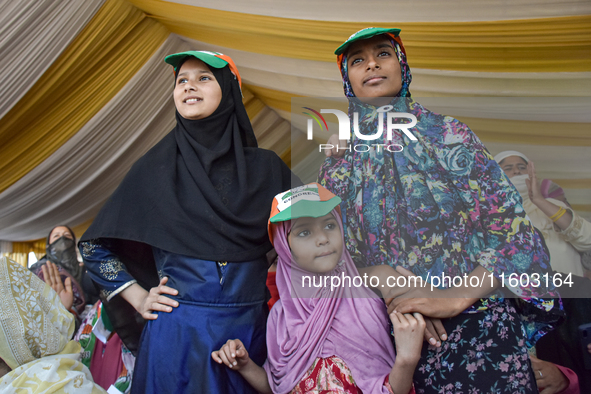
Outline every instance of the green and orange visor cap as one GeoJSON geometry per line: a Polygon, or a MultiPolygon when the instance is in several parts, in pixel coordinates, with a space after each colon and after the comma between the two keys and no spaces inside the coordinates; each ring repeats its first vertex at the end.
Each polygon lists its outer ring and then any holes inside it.
{"type": "Polygon", "coordinates": [[[172,54],[165,57],[165,62],[173,66],[175,75],[175,77],[178,73],[178,67],[184,62],[187,57],[194,57],[202,61],[211,67],[220,69],[228,65],[230,70],[239,82],[241,88],[241,77],[235,64],[232,59],[228,56],[220,53],[208,51],[186,51],[184,52],[172,54]]]}
{"type": "Polygon", "coordinates": [[[331,192],[318,183],[311,183],[288,190],[275,196],[272,205],[271,213],[268,223],[268,233],[272,244],[273,242],[272,227],[274,223],[286,221],[304,217],[311,217],[318,218],[326,215],[336,208],[340,215],[340,208],[341,198],[331,192]]]}
{"type": "Polygon", "coordinates": [[[369,27],[360,30],[351,35],[348,39],[335,50],[335,55],[337,55],[337,62],[340,67],[347,50],[351,44],[357,41],[368,39],[380,35],[388,35],[397,42],[404,53],[406,54],[405,49],[399,36],[401,30],[396,28],[388,28],[369,27]]]}

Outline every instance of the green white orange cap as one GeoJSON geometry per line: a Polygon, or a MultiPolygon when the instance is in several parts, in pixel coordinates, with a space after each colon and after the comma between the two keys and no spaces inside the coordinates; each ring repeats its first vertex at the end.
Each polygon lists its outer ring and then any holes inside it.
{"type": "Polygon", "coordinates": [[[350,36],[346,41],[335,50],[335,55],[339,55],[343,54],[352,43],[359,40],[368,39],[375,36],[389,33],[394,35],[394,37],[398,37],[401,30],[396,28],[387,28],[369,27],[358,31],[350,36]]]}
{"type": "Polygon", "coordinates": [[[241,77],[235,64],[229,56],[217,52],[207,51],[186,51],[183,52],[172,54],[165,57],[165,62],[173,66],[176,75],[178,72],[178,66],[184,62],[187,57],[194,57],[202,61],[211,67],[220,69],[228,65],[230,70],[236,77],[241,88],[241,77]]]}
{"type": "Polygon", "coordinates": [[[273,223],[295,219],[302,217],[321,217],[326,215],[341,203],[341,199],[318,183],[311,183],[309,184],[294,188],[282,193],[276,195],[273,201],[271,213],[269,221],[273,223]]]}
{"type": "Polygon", "coordinates": [[[321,217],[330,213],[333,209],[338,208],[341,202],[341,198],[335,195],[318,183],[310,183],[287,191],[276,195],[273,201],[271,212],[268,224],[269,235],[272,242],[271,224],[274,223],[296,219],[302,217],[321,217]]]}

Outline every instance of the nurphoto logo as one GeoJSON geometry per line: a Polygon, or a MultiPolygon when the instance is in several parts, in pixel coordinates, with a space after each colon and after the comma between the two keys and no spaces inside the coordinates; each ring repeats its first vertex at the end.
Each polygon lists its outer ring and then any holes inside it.
{"type": "MultiPolygon", "coordinates": [[[[393,130],[401,130],[411,141],[418,141],[409,129],[413,128],[417,123],[417,119],[413,114],[402,112],[391,112],[394,106],[390,105],[385,105],[377,109],[378,117],[378,123],[376,133],[369,135],[361,134],[359,130],[359,113],[353,112],[353,122],[351,122],[348,115],[342,111],[335,109],[321,109],[319,112],[309,107],[301,107],[310,112],[302,112],[312,118],[307,120],[307,140],[313,140],[313,133],[314,121],[317,123],[321,130],[326,129],[328,132],[328,125],[322,114],[335,114],[338,120],[339,134],[339,140],[345,140],[349,141],[351,138],[351,123],[353,123],[353,130],[357,138],[367,141],[373,141],[382,137],[384,130],[384,122],[386,125],[386,140],[390,142],[393,138],[393,130]],[[396,120],[407,119],[411,121],[407,123],[395,123],[396,120]]],[[[337,150],[353,150],[357,152],[367,152],[373,147],[379,151],[384,148],[390,152],[399,152],[403,150],[403,145],[392,143],[386,143],[384,144],[356,144],[352,146],[344,147],[336,146],[337,150]]],[[[336,147],[331,144],[319,144],[319,151],[332,149],[336,147]]]]}

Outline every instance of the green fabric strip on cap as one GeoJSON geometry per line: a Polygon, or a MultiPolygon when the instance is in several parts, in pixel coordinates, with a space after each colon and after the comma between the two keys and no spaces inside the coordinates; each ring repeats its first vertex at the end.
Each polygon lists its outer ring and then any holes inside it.
{"type": "Polygon", "coordinates": [[[215,68],[222,68],[229,64],[228,62],[220,58],[218,58],[214,52],[202,51],[188,51],[169,55],[164,58],[165,62],[173,66],[176,72],[179,64],[187,57],[191,56],[196,58],[202,61],[208,65],[215,68]]]}
{"type": "Polygon", "coordinates": [[[302,200],[297,202],[270,218],[270,222],[274,223],[304,217],[321,217],[326,215],[329,213],[341,203],[341,197],[336,196],[326,201],[318,201],[302,200]]]}
{"type": "Polygon", "coordinates": [[[344,43],[335,50],[335,55],[339,55],[345,52],[349,45],[356,41],[373,37],[382,34],[391,33],[398,37],[401,30],[396,28],[385,28],[369,27],[371,28],[366,28],[359,31],[350,36],[344,43]]]}

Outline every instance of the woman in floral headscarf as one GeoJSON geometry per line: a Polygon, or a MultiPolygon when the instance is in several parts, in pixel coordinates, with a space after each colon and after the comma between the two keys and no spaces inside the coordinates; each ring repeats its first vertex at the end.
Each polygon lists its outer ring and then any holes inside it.
{"type": "Polygon", "coordinates": [[[51,288],[28,270],[3,256],[0,262],[0,394],[23,392],[31,394],[42,393],[47,394],[56,393],[96,394],[105,393],[103,389],[94,384],[90,372],[80,361],[80,345],[71,339],[74,329],[74,318],[63,306],[59,297],[51,288]]]}
{"type": "MultiPolygon", "coordinates": [[[[550,310],[557,309],[550,298],[556,295],[548,287],[517,282],[511,291],[526,301],[519,313],[513,300],[504,299],[498,289],[508,275],[542,276],[549,269],[548,254],[541,237],[526,217],[517,193],[482,143],[466,125],[453,118],[431,112],[410,97],[411,75],[398,29],[367,28],[353,34],[336,52],[346,95],[349,99],[349,117],[354,123],[358,118],[358,129],[349,141],[352,146],[368,143],[358,135],[372,136],[381,133],[371,144],[383,144],[381,148],[350,149],[341,160],[333,156],[326,160],[319,174],[320,183],[341,197],[347,248],[358,265],[386,264],[402,267],[438,287],[432,292],[428,288],[403,289],[389,307],[403,313],[418,312],[430,317],[442,318],[448,337],[439,348],[425,345],[414,379],[416,393],[437,392],[488,392],[502,390],[523,393],[537,393],[534,376],[528,360],[526,342],[531,346],[544,332],[540,320],[557,320],[550,310]],[[378,108],[388,105],[384,112],[412,114],[418,122],[405,133],[395,129],[391,139],[378,127],[387,124],[378,108]],[[443,276],[464,279],[458,288],[440,281],[443,276]]],[[[399,118],[392,123],[408,123],[408,119],[399,118]]]]}

